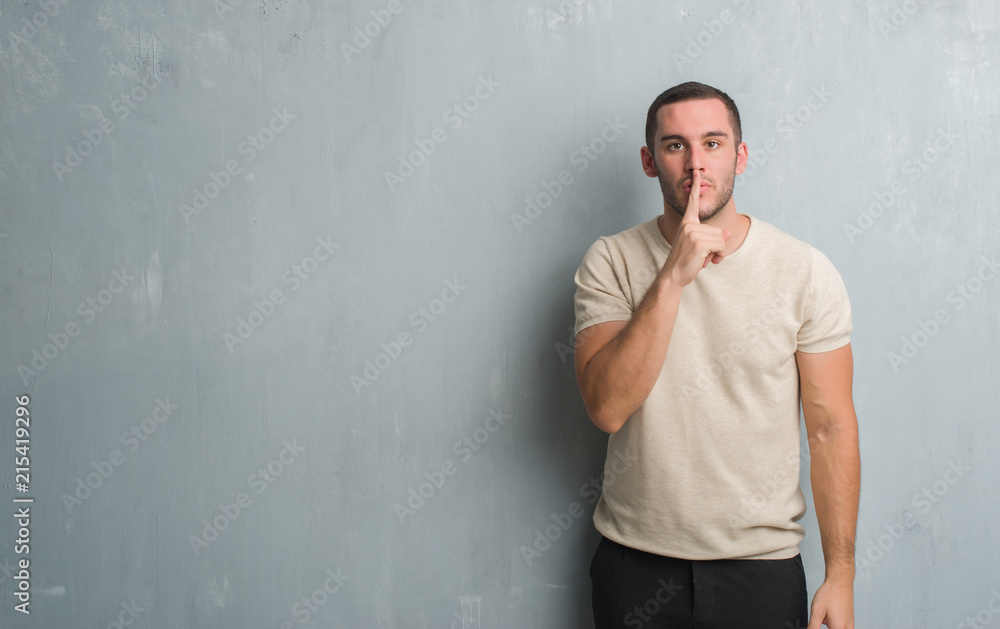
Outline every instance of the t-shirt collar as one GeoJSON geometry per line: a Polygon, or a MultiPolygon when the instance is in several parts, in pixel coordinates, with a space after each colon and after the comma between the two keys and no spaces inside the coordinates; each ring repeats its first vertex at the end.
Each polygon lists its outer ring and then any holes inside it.
{"type": "MultiPolygon", "coordinates": [[[[740,255],[753,241],[758,230],[755,226],[758,219],[754,219],[749,213],[743,213],[749,218],[750,222],[747,234],[739,248],[727,257],[727,259],[740,255]]],[[[659,219],[659,215],[648,223],[655,239],[660,245],[665,252],[669,253],[671,246],[661,232],[658,223],[659,219]]]]}

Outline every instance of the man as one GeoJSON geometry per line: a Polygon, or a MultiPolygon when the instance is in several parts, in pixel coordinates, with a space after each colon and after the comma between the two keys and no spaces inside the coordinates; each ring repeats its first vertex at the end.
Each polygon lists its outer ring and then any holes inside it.
{"type": "Polygon", "coordinates": [[[591,244],[576,274],[576,374],[585,406],[594,424],[609,434],[604,486],[593,519],[602,537],[590,566],[596,629],[616,627],[728,629],[853,629],[854,541],[860,476],[857,424],[852,398],[851,308],[843,281],[825,254],[756,217],[737,213],[732,194],[735,177],[746,168],[748,149],[742,141],[738,110],[728,94],[692,81],[673,87],[656,98],[649,110],[641,159],[646,175],[658,178],[665,202],[663,215],[591,244]],[[827,570],[807,612],[807,591],[799,547],[805,531],[798,523],[807,508],[799,485],[800,399],[809,441],[811,483],[827,570]]]}

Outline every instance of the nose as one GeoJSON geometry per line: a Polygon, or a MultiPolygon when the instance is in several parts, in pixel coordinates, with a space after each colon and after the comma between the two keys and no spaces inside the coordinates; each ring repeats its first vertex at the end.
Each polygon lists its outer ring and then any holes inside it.
{"type": "Polygon", "coordinates": [[[697,170],[704,174],[703,167],[703,156],[700,150],[696,145],[688,151],[685,168],[689,176],[693,176],[693,172],[697,170]]]}

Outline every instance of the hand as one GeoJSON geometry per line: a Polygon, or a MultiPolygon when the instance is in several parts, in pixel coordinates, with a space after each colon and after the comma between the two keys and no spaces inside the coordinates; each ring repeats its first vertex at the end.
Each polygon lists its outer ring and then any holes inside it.
{"type": "Polygon", "coordinates": [[[711,225],[701,224],[699,219],[701,178],[700,171],[694,169],[690,194],[685,214],[682,218],[670,252],[662,270],[678,284],[683,287],[691,283],[701,269],[705,268],[710,261],[718,265],[724,257],[720,252],[724,249],[731,232],[711,225]]]}
{"type": "Polygon", "coordinates": [[[853,584],[849,582],[844,583],[827,579],[816,592],[813,599],[810,612],[810,619],[807,629],[821,629],[821,625],[825,624],[830,629],[854,629],[853,588],[853,584]]]}

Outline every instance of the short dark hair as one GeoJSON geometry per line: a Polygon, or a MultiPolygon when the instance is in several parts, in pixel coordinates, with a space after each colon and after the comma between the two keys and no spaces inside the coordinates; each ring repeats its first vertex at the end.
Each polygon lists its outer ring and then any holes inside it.
{"type": "Polygon", "coordinates": [[[691,81],[674,86],[661,93],[653,102],[648,110],[645,131],[646,144],[650,152],[654,152],[655,137],[657,130],[657,114],[661,107],[672,103],[691,100],[719,99],[726,107],[729,114],[730,123],[734,133],[735,144],[737,148],[742,140],[741,125],[739,111],[734,101],[724,92],[718,89],[702,83],[691,81]]]}

